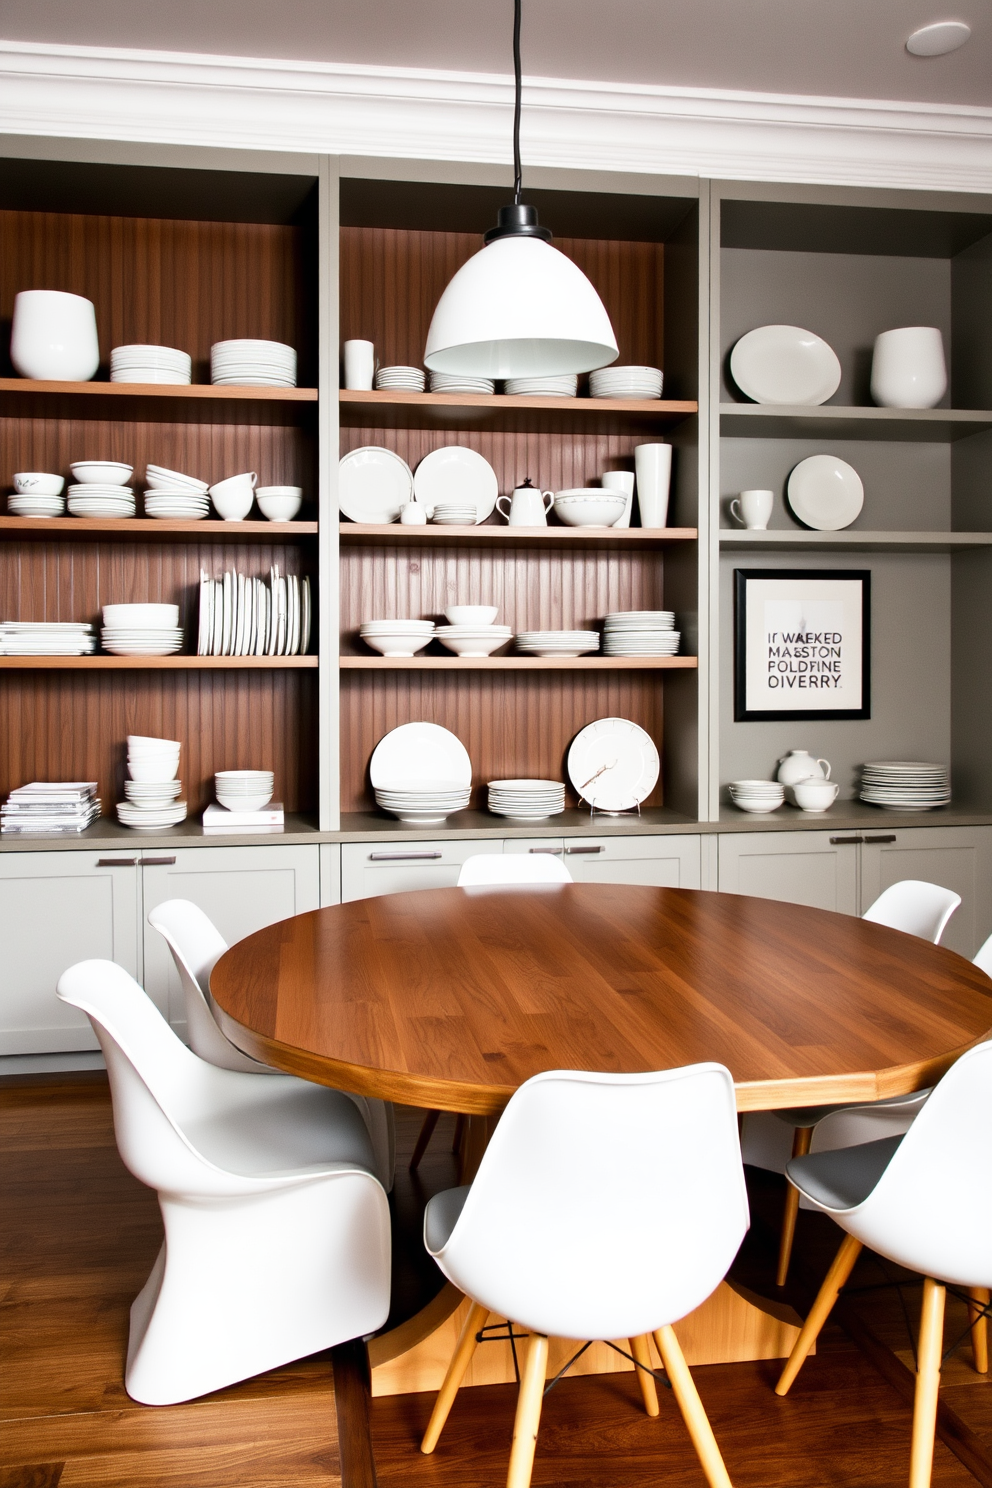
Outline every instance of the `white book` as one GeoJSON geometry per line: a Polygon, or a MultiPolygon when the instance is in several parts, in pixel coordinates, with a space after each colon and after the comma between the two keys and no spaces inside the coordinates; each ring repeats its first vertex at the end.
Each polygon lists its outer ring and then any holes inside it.
{"type": "Polygon", "coordinates": [[[280,827],[284,825],[284,809],[282,803],[272,803],[263,809],[255,811],[243,811],[227,809],[214,802],[203,811],[203,824],[205,828],[227,827],[241,830],[258,827],[280,827]]]}

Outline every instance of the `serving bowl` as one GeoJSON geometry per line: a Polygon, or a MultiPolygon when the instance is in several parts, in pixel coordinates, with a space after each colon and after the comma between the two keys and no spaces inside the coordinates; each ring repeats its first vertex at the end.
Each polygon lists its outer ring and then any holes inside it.
{"type": "Polygon", "coordinates": [[[609,527],[615,524],[626,509],[626,496],[622,493],[595,488],[566,490],[555,495],[553,509],[561,522],[572,527],[609,527]]]}
{"type": "Polygon", "coordinates": [[[133,466],[122,462],[110,461],[82,461],[71,463],[70,469],[76,482],[83,484],[97,483],[107,485],[126,486],[133,472],[133,466]]]}

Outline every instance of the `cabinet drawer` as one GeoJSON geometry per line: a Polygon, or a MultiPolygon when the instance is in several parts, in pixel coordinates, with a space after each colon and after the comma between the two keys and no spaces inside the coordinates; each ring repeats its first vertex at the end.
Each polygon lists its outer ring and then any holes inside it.
{"type": "Polygon", "coordinates": [[[575,882],[626,884],[665,887],[700,888],[700,840],[698,836],[665,835],[661,836],[611,837],[596,838],[580,837],[563,839],[563,860],[575,882]]]}
{"type": "Polygon", "coordinates": [[[387,841],[343,844],[341,852],[341,880],[342,902],[411,890],[456,886],[462,862],[476,853],[500,853],[501,845],[498,841],[414,842],[387,841]]]}

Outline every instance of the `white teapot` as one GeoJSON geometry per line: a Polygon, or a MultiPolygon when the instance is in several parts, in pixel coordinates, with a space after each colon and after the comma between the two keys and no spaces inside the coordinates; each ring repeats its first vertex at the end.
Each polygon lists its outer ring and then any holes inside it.
{"type": "Polygon", "coordinates": [[[777,780],[785,786],[793,786],[804,780],[829,780],[831,768],[830,761],[823,759],[815,759],[804,749],[793,749],[778,761],[777,780]]]}

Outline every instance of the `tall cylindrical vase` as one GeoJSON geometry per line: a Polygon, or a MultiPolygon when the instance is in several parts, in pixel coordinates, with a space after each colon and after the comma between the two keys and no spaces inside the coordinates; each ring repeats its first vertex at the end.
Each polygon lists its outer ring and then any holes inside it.
{"type": "Polygon", "coordinates": [[[641,528],[664,528],[667,524],[672,454],[672,446],[664,443],[636,445],[634,452],[637,496],[641,528]]]}

